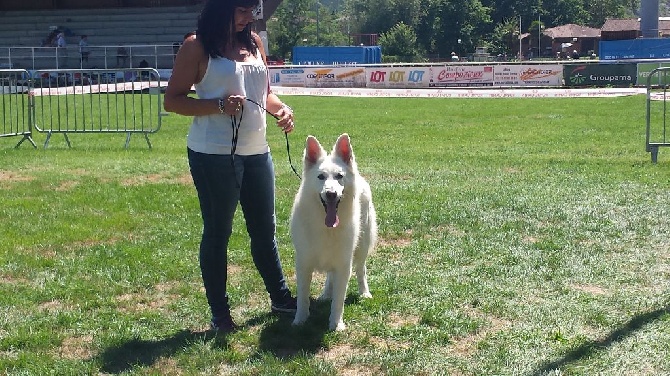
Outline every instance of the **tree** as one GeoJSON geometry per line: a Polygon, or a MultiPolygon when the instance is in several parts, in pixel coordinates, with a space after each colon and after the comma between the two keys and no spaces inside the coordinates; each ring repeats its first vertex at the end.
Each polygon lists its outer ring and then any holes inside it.
{"type": "Polygon", "coordinates": [[[489,15],[490,9],[483,6],[480,0],[432,0],[424,4],[426,12],[417,29],[417,33],[420,43],[424,44],[428,53],[446,57],[453,51],[461,55],[465,52],[456,50],[473,51],[483,38],[486,31],[490,26],[491,20],[489,15]]]}
{"type": "Polygon", "coordinates": [[[607,18],[622,18],[629,17],[633,15],[631,7],[635,6],[635,9],[639,9],[639,0],[632,2],[629,0],[585,0],[585,10],[590,16],[588,24],[593,27],[601,27],[607,18]]]}
{"type": "Polygon", "coordinates": [[[291,53],[294,46],[300,45],[305,36],[305,29],[309,21],[307,14],[311,0],[292,0],[288,1],[283,1],[274,14],[271,20],[268,21],[269,54],[277,55],[284,59],[291,53]]]}
{"type": "Polygon", "coordinates": [[[417,36],[413,29],[401,21],[391,28],[388,32],[382,33],[379,39],[379,45],[381,46],[385,56],[392,56],[399,57],[403,61],[414,61],[418,55],[417,44],[417,36]]]}
{"type": "Polygon", "coordinates": [[[518,49],[519,41],[519,25],[518,18],[513,18],[502,21],[503,22],[496,25],[490,39],[489,47],[489,51],[494,54],[499,55],[497,54],[503,55],[512,56],[514,51],[518,49]]]}
{"type": "Polygon", "coordinates": [[[348,37],[346,33],[346,19],[334,11],[320,4],[318,0],[312,3],[308,12],[309,21],[306,26],[303,33],[306,37],[308,45],[323,46],[335,46],[348,44],[348,37]]]}

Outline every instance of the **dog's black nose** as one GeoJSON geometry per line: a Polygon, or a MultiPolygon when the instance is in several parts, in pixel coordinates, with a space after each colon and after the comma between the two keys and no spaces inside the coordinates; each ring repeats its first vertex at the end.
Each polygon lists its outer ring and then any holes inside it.
{"type": "Polygon", "coordinates": [[[329,200],[334,200],[338,197],[337,196],[336,192],[335,192],[330,191],[326,192],[326,198],[329,200]]]}

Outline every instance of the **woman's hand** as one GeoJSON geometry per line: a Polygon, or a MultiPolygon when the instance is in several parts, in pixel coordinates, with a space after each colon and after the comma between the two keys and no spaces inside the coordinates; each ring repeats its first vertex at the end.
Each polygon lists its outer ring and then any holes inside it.
{"type": "Polygon", "coordinates": [[[294,116],[293,111],[290,106],[286,105],[287,104],[282,104],[282,106],[276,115],[279,119],[277,122],[277,126],[281,128],[286,133],[290,133],[294,128],[294,116]]]}
{"type": "Polygon", "coordinates": [[[219,104],[219,112],[222,114],[226,114],[231,116],[235,116],[240,112],[245,101],[245,97],[238,95],[231,95],[227,97],[219,99],[218,106],[219,104]]]}

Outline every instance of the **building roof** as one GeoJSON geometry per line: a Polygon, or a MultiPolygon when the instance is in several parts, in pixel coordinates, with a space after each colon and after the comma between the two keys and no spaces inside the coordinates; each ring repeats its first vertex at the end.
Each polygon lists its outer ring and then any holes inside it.
{"type": "MultiPolygon", "coordinates": [[[[633,19],[607,19],[601,29],[601,31],[609,32],[626,31],[640,31],[640,19],[631,18],[633,19]]],[[[659,30],[670,30],[670,18],[666,17],[659,17],[659,30]]]]}
{"type": "Polygon", "coordinates": [[[549,28],[544,31],[544,35],[548,36],[555,39],[558,38],[600,38],[601,29],[591,28],[591,27],[573,24],[567,24],[551,28],[549,28]]]}
{"type": "Polygon", "coordinates": [[[619,31],[625,31],[640,30],[640,19],[607,19],[600,30],[608,32],[619,31]]]}

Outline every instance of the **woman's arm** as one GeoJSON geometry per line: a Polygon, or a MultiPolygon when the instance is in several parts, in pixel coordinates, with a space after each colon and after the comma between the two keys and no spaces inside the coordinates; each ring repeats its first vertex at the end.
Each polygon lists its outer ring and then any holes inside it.
{"type": "Polygon", "coordinates": [[[231,115],[235,114],[242,97],[231,96],[223,100],[215,99],[200,99],[189,96],[192,86],[201,80],[207,67],[208,57],[201,43],[197,41],[196,36],[191,36],[184,41],[176,56],[171,77],[164,95],[164,107],[166,111],[188,116],[202,116],[223,113],[231,115]]]}
{"type": "MultiPolygon", "coordinates": [[[[277,122],[277,126],[281,128],[284,132],[288,133],[292,131],[294,127],[294,116],[293,111],[289,106],[282,102],[280,98],[270,90],[269,79],[268,82],[268,93],[266,103],[266,109],[270,112],[276,115],[279,119],[277,122]]],[[[267,68],[266,55],[261,39],[256,33],[252,34],[261,53],[262,58],[267,68]]]]}

